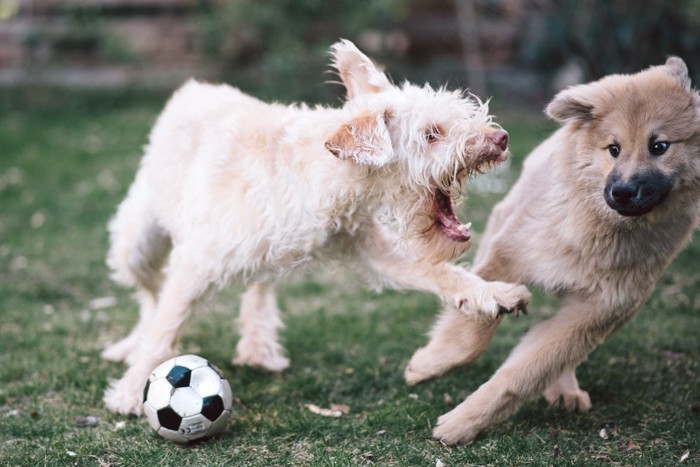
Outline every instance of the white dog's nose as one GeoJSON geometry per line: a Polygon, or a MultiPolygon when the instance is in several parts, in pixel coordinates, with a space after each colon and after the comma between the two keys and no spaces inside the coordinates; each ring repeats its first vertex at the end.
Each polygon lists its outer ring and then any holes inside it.
{"type": "Polygon", "coordinates": [[[502,151],[505,151],[508,147],[509,138],[508,133],[504,130],[500,129],[493,132],[489,137],[502,151]]]}

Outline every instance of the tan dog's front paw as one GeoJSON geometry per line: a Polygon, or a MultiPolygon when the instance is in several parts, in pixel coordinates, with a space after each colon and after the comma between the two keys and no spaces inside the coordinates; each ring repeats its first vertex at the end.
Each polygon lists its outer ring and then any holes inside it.
{"type": "Polygon", "coordinates": [[[444,362],[443,357],[447,354],[436,354],[428,347],[424,347],[417,350],[412,357],[407,366],[404,373],[405,382],[409,385],[414,385],[424,381],[444,374],[456,365],[451,362],[444,362]]]}
{"type": "Polygon", "coordinates": [[[527,304],[531,298],[531,294],[525,286],[496,281],[494,282],[489,282],[469,296],[459,300],[458,308],[468,315],[484,317],[490,319],[494,319],[500,315],[505,314],[513,313],[516,318],[520,313],[527,314],[527,304]]]}
{"type": "Polygon", "coordinates": [[[469,417],[465,416],[463,403],[451,411],[439,417],[432,434],[433,438],[446,445],[469,444],[473,442],[481,430],[469,422],[469,417]]]}

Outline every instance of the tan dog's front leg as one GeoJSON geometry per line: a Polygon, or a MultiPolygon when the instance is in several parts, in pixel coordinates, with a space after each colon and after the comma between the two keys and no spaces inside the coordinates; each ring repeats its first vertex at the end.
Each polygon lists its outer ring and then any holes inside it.
{"type": "Polygon", "coordinates": [[[501,316],[495,320],[487,320],[467,316],[460,310],[452,306],[445,306],[430,334],[430,340],[428,344],[415,352],[406,368],[404,375],[406,383],[410,385],[416,384],[431,378],[443,375],[453,368],[473,362],[487,349],[496,328],[501,320],[501,316]]]}
{"type": "Polygon", "coordinates": [[[578,365],[599,342],[621,322],[613,316],[604,316],[594,306],[570,300],[555,316],[533,328],[513,351],[507,360],[490,379],[454,409],[439,418],[433,433],[433,437],[449,445],[471,443],[482,430],[505,419],[519,408],[523,403],[539,394],[565,371],[578,365]]]}

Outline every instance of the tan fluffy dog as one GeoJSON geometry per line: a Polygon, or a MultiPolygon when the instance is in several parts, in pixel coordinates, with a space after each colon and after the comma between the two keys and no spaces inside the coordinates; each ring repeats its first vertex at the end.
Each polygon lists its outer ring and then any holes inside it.
{"type": "MultiPolygon", "coordinates": [[[[543,393],[547,400],[571,410],[587,411],[592,407],[588,393],[580,389],[574,371],[591,350],[636,313],[673,257],[688,243],[700,215],[700,96],[692,89],[683,60],[671,57],[665,65],[654,67],[634,75],[615,75],[561,92],[548,106],[547,114],[564,126],[536,149],[525,161],[522,175],[505,199],[493,210],[472,270],[487,280],[513,281],[542,288],[561,299],[561,309],[551,318],[532,329],[492,377],[452,411],[440,417],[432,435],[448,444],[471,443],[479,432],[514,413],[526,400],[543,393]]],[[[447,307],[432,332],[430,343],[415,353],[406,371],[407,382],[415,383],[476,359],[487,347],[500,318],[491,321],[471,317],[447,307]]]]}
{"type": "Polygon", "coordinates": [[[279,372],[290,364],[276,335],[281,324],[274,294],[274,281],[298,266],[318,259],[339,259],[356,266],[373,285],[429,291],[467,315],[491,317],[522,308],[529,297],[526,287],[486,281],[451,263],[469,247],[470,231],[454,214],[452,198],[459,196],[464,178],[505,159],[508,140],[506,132],[492,124],[486,105],[462,93],[412,85],[394,86],[352,43],[343,40],[333,47],[333,60],[349,96],[342,109],[264,103],[233,88],[190,82],[176,92],[157,121],[135,181],[110,225],[111,243],[108,261],[118,282],[139,288],[141,320],[128,337],[105,350],[104,358],[129,362],[128,372],[105,393],[108,408],[123,413],[141,411],[141,391],[150,371],[160,362],[176,354],[178,337],[194,303],[209,291],[236,279],[249,286],[242,299],[239,324],[241,334],[235,362],[279,372]]]}

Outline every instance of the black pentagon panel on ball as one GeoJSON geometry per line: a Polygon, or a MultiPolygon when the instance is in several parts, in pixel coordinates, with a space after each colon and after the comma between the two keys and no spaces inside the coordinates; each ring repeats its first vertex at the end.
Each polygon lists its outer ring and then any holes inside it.
{"type": "Polygon", "coordinates": [[[179,429],[182,417],[175,412],[172,408],[168,407],[158,410],[157,414],[160,425],[168,429],[175,431],[179,429]]]}
{"type": "Polygon", "coordinates": [[[203,403],[202,407],[201,414],[211,421],[214,421],[220,417],[224,410],[224,403],[220,395],[215,395],[203,398],[203,403]]]}
{"type": "Polygon", "coordinates": [[[169,372],[166,377],[166,378],[174,388],[186,387],[190,385],[191,370],[185,367],[181,366],[174,366],[169,372]]]}

